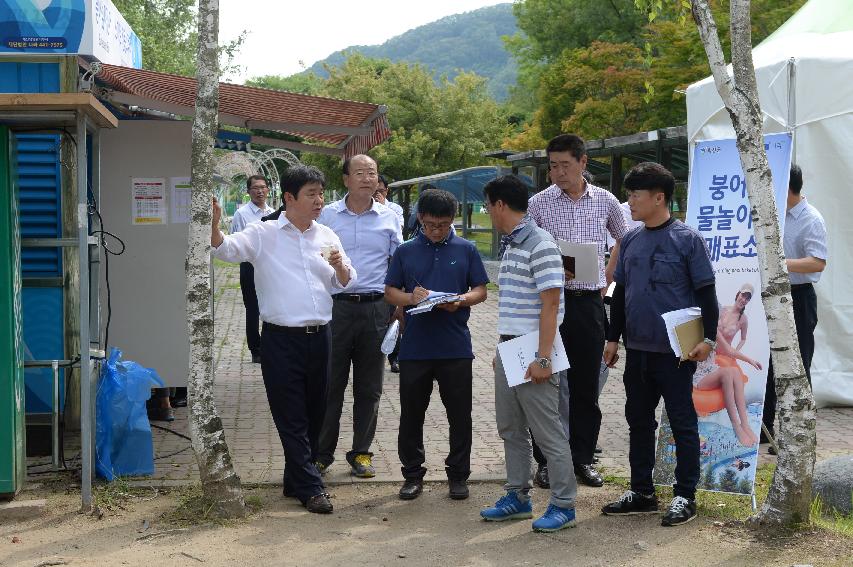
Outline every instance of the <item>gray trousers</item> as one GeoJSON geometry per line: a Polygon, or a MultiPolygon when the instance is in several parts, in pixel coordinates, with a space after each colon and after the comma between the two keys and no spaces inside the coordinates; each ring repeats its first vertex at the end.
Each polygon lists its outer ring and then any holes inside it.
{"type": "Polygon", "coordinates": [[[317,460],[326,465],[332,464],[340,432],[340,425],[345,391],[348,385],[351,366],[353,379],[353,434],[352,449],[347,454],[347,460],[351,463],[354,456],[361,454],[370,454],[370,447],[375,435],[380,397],[382,393],[385,357],[379,349],[388,325],[388,304],[381,300],[360,303],[336,299],[333,303],[330,377],[325,417],[319,438],[317,460]]]}
{"type": "Polygon", "coordinates": [[[495,380],[495,403],[498,432],[504,442],[507,477],[506,491],[519,491],[522,501],[532,488],[532,448],[530,432],[532,432],[540,449],[547,459],[551,492],[550,503],[562,508],[574,508],[577,491],[577,487],[568,435],[560,416],[560,374],[553,374],[548,382],[542,384],[526,383],[512,388],[508,386],[500,356],[496,353],[495,380]]]}

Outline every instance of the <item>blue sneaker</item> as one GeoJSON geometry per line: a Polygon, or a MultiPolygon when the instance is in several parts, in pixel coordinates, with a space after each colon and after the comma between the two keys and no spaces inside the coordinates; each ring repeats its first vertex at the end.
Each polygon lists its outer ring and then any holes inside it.
{"type": "Polygon", "coordinates": [[[534,531],[541,532],[554,532],[566,528],[575,527],[575,508],[561,508],[551,504],[542,516],[533,522],[532,526],[534,531]]]}
{"type": "Polygon", "coordinates": [[[528,519],[532,518],[532,505],[530,500],[523,502],[518,498],[517,492],[511,491],[499,499],[493,507],[483,509],[480,513],[481,517],[487,521],[502,521],[514,519],[528,519]]]}

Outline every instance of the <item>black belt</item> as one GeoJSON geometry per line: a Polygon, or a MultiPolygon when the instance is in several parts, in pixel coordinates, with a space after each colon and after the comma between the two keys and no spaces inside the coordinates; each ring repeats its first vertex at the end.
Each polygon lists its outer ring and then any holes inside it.
{"type": "Polygon", "coordinates": [[[600,290],[575,290],[565,289],[565,296],[577,297],[600,296],[600,290]]]}
{"type": "Polygon", "coordinates": [[[812,283],[805,283],[803,284],[791,284],[791,289],[792,291],[802,289],[814,287],[812,283]]]}
{"type": "Polygon", "coordinates": [[[335,300],[349,301],[358,303],[361,302],[373,302],[384,299],[384,292],[370,292],[368,293],[339,293],[332,296],[335,300]]]}
{"type": "Polygon", "coordinates": [[[282,326],[266,322],[263,323],[264,330],[280,333],[299,334],[313,334],[321,332],[326,328],[327,324],[319,325],[312,325],[301,327],[294,327],[282,326]]]}

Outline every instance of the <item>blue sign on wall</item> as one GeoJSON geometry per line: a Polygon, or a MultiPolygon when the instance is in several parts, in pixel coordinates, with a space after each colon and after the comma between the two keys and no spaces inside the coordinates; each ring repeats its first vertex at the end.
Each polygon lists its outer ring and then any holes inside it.
{"type": "Polygon", "coordinates": [[[141,42],[123,17],[110,0],[0,0],[0,53],[33,54],[76,54],[107,63],[141,69],[141,42]]]}

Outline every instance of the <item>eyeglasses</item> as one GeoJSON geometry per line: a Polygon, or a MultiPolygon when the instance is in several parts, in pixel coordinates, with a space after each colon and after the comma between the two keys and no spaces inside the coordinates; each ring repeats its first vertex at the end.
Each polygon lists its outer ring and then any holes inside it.
{"type": "Polygon", "coordinates": [[[432,223],[434,222],[425,221],[421,223],[425,230],[435,231],[442,230],[440,231],[448,230],[452,224],[452,222],[432,223]]]}
{"type": "Polygon", "coordinates": [[[378,172],[374,171],[357,170],[357,171],[349,173],[348,175],[352,175],[356,177],[362,178],[367,177],[365,178],[373,179],[378,177],[378,172]]]}
{"type": "Polygon", "coordinates": [[[250,190],[264,190],[268,189],[268,186],[266,185],[254,185],[250,187],[250,190]]]}

